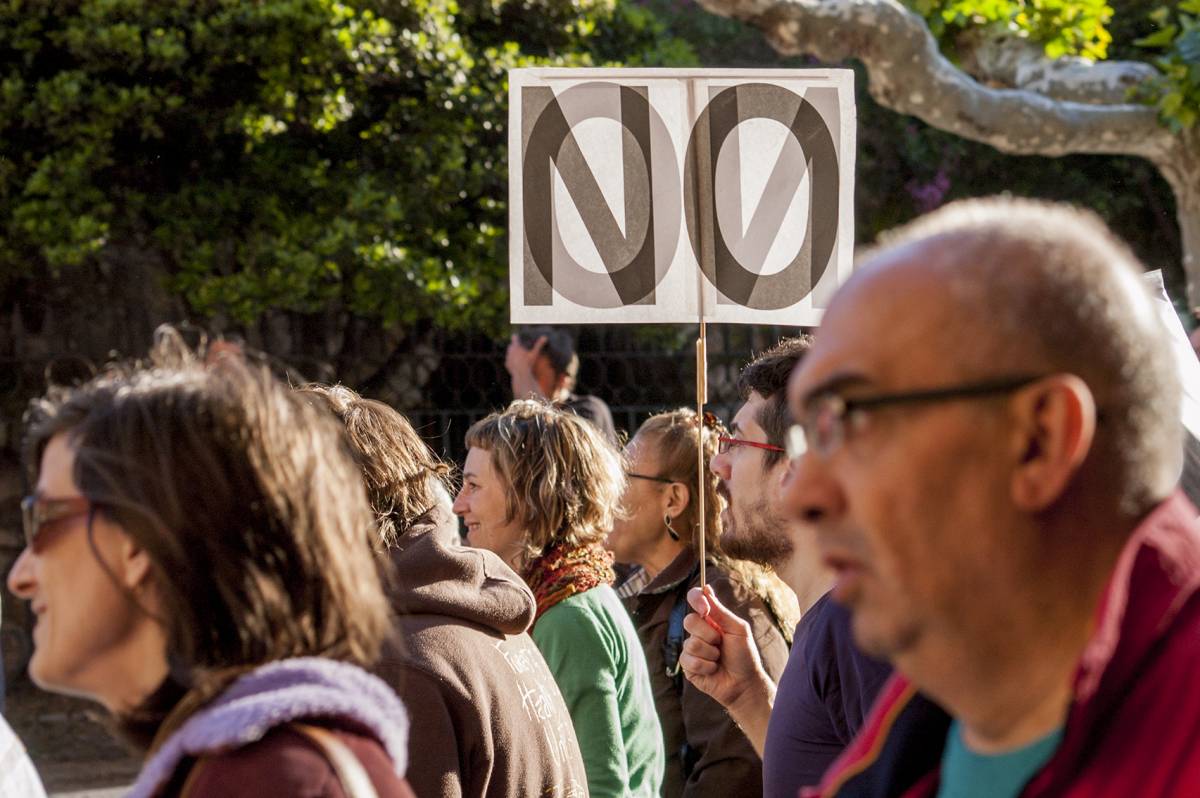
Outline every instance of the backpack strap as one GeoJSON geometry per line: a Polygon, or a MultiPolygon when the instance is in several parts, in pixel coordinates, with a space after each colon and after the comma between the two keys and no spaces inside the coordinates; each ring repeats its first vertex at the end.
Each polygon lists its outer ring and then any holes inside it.
{"type": "MultiPolygon", "coordinates": [[[[672,680],[676,695],[682,700],[685,679],[679,661],[686,633],[682,625],[690,609],[687,599],[687,595],[691,582],[699,574],[699,564],[697,564],[687,578],[683,580],[675,593],[675,600],[668,621],[667,635],[663,643],[663,650],[666,675],[672,680]]],[[[683,777],[685,781],[689,779],[700,757],[700,752],[689,745],[685,738],[678,752],[683,777]]]]}
{"type": "Polygon", "coordinates": [[[683,622],[688,611],[688,606],[685,593],[681,598],[677,598],[673,606],[668,622],[668,631],[663,645],[664,651],[665,671],[667,676],[677,681],[682,675],[679,661],[685,636],[683,622]]]}
{"type": "Polygon", "coordinates": [[[677,694],[682,692],[683,678],[679,661],[685,636],[683,622],[690,609],[687,599],[687,594],[691,582],[700,571],[698,563],[675,591],[675,598],[668,621],[667,634],[663,643],[663,651],[666,675],[675,681],[677,694]]]}
{"type": "Polygon", "coordinates": [[[324,756],[333,768],[335,774],[348,798],[378,798],[378,795],[364,767],[355,754],[331,731],[323,727],[300,723],[291,723],[289,727],[309,740],[324,756]]]}

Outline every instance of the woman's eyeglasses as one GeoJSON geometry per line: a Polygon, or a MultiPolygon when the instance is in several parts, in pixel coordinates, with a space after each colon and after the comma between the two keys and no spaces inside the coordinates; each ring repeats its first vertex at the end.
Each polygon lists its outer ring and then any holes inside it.
{"type": "Polygon", "coordinates": [[[45,498],[35,495],[24,497],[21,502],[22,521],[26,546],[39,554],[48,540],[51,532],[63,522],[80,516],[91,515],[96,505],[90,499],[81,496],[58,499],[45,498]]]}
{"type": "Polygon", "coordinates": [[[668,478],[626,471],[626,476],[630,478],[640,479],[644,480],[657,482],[665,484],[672,484],[677,481],[668,478]]]}

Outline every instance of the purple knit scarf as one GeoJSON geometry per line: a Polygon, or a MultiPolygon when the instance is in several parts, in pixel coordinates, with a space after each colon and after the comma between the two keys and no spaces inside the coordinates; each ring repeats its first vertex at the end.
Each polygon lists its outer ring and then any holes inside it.
{"type": "Polygon", "coordinates": [[[404,707],[392,689],[379,679],[354,665],[321,658],[296,658],[268,664],[238,678],[230,687],[189,719],[148,758],[127,798],[150,798],[171,778],[182,759],[234,749],[259,740],[271,729],[304,718],[345,718],[367,728],[385,748],[399,776],[403,777],[406,767],[409,722],[404,707]]]}

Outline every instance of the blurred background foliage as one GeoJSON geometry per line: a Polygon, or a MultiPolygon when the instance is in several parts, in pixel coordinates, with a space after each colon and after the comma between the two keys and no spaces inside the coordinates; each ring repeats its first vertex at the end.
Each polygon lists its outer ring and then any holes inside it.
{"type": "MultiPolygon", "coordinates": [[[[307,314],[334,312],[397,329],[419,324],[500,335],[507,320],[507,69],[520,66],[811,66],[805,58],[779,58],[754,29],[703,12],[692,0],[261,0],[0,2],[0,294],[9,305],[95,263],[104,252],[149,253],[166,288],[195,318],[232,326],[252,324],[270,310],[307,314]]],[[[870,101],[860,72],[857,225],[860,241],[954,198],[1002,192],[1076,202],[1096,209],[1178,288],[1180,249],[1171,194],[1152,167],[1135,159],[1080,156],[1057,159],[1005,156],[882,109],[870,101]]],[[[999,25],[1044,44],[1048,55],[1135,58],[1155,62],[1164,77],[1140,99],[1157,105],[1166,125],[1189,126],[1196,120],[1200,71],[1199,0],[1176,3],[1123,0],[909,0],[951,52],[962,32],[999,25]]]]}

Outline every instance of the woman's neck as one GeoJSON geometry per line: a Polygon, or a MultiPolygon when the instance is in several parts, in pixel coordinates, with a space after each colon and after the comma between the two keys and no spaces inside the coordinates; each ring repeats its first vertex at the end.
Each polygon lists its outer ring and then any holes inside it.
{"type": "Polygon", "coordinates": [[[654,579],[689,547],[684,542],[671,540],[664,536],[664,541],[660,542],[654,549],[642,557],[638,563],[646,572],[650,579],[654,579]]]}

